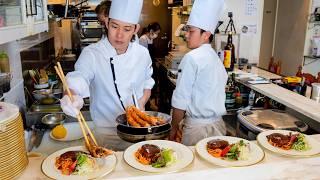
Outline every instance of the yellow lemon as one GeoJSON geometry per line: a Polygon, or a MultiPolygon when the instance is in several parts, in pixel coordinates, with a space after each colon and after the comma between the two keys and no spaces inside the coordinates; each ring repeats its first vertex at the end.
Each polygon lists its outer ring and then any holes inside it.
{"type": "Polygon", "coordinates": [[[65,137],[66,137],[67,133],[67,132],[66,128],[62,125],[57,125],[52,131],[52,136],[56,138],[57,139],[61,139],[65,137]]]}

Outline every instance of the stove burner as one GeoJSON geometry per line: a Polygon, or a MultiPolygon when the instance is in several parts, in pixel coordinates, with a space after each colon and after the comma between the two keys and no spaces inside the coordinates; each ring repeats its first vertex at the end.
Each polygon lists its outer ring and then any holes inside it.
{"type": "Polygon", "coordinates": [[[274,130],[275,129],[272,125],[264,123],[259,124],[257,126],[261,128],[274,130]]]}

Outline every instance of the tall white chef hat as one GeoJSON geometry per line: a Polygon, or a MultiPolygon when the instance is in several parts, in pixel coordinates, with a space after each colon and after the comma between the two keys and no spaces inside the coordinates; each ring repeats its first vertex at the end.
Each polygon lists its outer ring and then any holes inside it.
{"type": "Polygon", "coordinates": [[[140,16],[143,4],[143,0],[112,0],[111,6],[110,8],[109,17],[113,19],[119,20],[128,23],[137,24],[139,21],[140,16]]]}
{"type": "Polygon", "coordinates": [[[187,25],[189,25],[197,27],[202,29],[206,31],[210,31],[213,35],[220,17],[222,15],[224,8],[224,0],[195,0],[195,1],[192,8],[190,16],[188,20],[187,25]]]}

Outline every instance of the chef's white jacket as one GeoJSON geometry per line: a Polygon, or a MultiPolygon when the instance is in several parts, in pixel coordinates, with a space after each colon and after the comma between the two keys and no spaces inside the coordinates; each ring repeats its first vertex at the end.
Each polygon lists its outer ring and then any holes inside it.
{"type": "Polygon", "coordinates": [[[121,100],[125,107],[133,104],[132,95],[134,89],[137,98],[140,99],[143,95],[144,89],[153,89],[154,81],[151,77],[153,71],[152,68],[152,62],[148,50],[137,43],[130,43],[125,54],[117,55],[116,51],[106,37],[97,43],[84,48],[80,56],[75,65],[75,71],[71,72],[67,74],[67,81],[70,88],[75,91],[75,93],[83,97],[90,97],[90,110],[91,116],[96,125],[100,127],[116,127],[116,117],[124,112],[122,105],[116,92],[110,63],[113,63],[115,75],[115,84],[117,85],[121,100]],[[114,59],[110,62],[110,58],[114,59]]]}
{"type": "Polygon", "coordinates": [[[225,104],[225,86],[227,82],[228,75],[220,59],[216,53],[212,48],[210,44],[202,44],[200,47],[190,51],[184,56],[178,68],[178,77],[176,87],[173,93],[172,100],[172,106],[179,109],[186,111],[187,120],[191,123],[211,123],[216,120],[220,120],[222,115],[226,113],[225,104]]]}

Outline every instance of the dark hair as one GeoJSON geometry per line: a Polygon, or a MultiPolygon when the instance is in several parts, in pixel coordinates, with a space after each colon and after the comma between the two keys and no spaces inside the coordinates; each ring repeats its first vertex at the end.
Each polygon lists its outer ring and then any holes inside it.
{"type": "MultiPolygon", "coordinates": [[[[209,38],[209,43],[212,43],[213,39],[213,34],[211,34],[209,38]]],[[[203,32],[207,32],[205,30],[201,29],[200,30],[200,34],[205,33],[203,32]]]]}
{"type": "Polygon", "coordinates": [[[110,15],[109,14],[109,12],[111,5],[111,1],[107,0],[105,0],[100,3],[100,4],[96,6],[95,11],[97,15],[101,14],[102,13],[106,16],[110,15]]]}
{"type": "Polygon", "coordinates": [[[147,27],[143,28],[142,33],[141,31],[141,35],[147,34],[146,33],[151,31],[151,29],[154,33],[155,32],[159,30],[161,30],[160,24],[157,22],[152,22],[154,23],[150,23],[147,27]]]}

